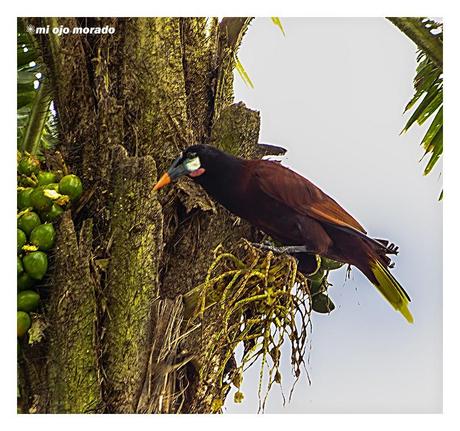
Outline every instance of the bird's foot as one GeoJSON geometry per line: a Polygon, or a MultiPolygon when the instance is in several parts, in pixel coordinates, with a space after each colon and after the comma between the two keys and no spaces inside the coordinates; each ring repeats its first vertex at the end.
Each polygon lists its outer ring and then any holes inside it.
{"type": "Polygon", "coordinates": [[[305,246],[285,246],[277,247],[271,244],[272,243],[267,243],[263,242],[265,243],[251,243],[253,246],[262,250],[271,251],[278,254],[304,253],[313,253],[305,246]]]}

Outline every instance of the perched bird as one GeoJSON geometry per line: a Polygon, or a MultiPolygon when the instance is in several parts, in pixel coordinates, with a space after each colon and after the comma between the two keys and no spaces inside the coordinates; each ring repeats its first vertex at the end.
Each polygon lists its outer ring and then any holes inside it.
{"type": "Polygon", "coordinates": [[[299,260],[299,269],[305,268],[315,254],[357,267],[383,295],[393,307],[412,323],[413,318],[408,308],[410,297],[389,271],[391,261],[387,254],[395,254],[396,248],[386,241],[370,238],[362,226],[334,200],[307,179],[276,162],[265,160],[248,160],[231,155],[209,145],[194,145],[184,150],[153,188],[157,190],[182,176],[187,175],[203,187],[208,194],[234,214],[245,219],[280,243],[289,246],[304,246],[306,253],[293,253],[299,260]]]}

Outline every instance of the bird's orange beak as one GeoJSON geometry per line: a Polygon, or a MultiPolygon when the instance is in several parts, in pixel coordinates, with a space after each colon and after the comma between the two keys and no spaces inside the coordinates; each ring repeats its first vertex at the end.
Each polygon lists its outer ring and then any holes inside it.
{"type": "Polygon", "coordinates": [[[171,179],[168,173],[164,173],[156,184],[153,188],[153,191],[159,190],[161,188],[165,186],[170,183],[171,183],[171,179]]]}

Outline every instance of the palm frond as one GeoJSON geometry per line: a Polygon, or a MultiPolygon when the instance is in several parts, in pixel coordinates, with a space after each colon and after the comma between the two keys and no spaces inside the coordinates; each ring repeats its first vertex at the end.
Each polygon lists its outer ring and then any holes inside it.
{"type": "Polygon", "coordinates": [[[421,55],[414,83],[415,94],[405,108],[405,113],[415,108],[401,133],[407,132],[410,127],[415,123],[421,125],[425,123],[429,118],[433,118],[430,126],[422,139],[421,144],[425,151],[425,155],[431,153],[431,157],[428,162],[424,171],[424,175],[428,174],[442,154],[443,150],[443,82],[442,73],[428,57],[421,55]]]}
{"type": "MultiPolygon", "coordinates": [[[[427,18],[402,18],[398,21],[408,20],[411,26],[418,29],[419,40],[415,38],[411,33],[405,33],[419,45],[417,59],[418,64],[414,81],[414,95],[406,106],[404,112],[413,111],[401,133],[407,132],[414,124],[423,125],[428,119],[432,119],[430,126],[422,139],[421,144],[425,151],[423,158],[430,156],[424,170],[424,175],[429,174],[443,153],[443,81],[442,56],[443,24],[427,18]],[[424,46],[434,46],[434,40],[441,46],[441,55],[438,51],[433,57],[434,49],[423,50],[424,46]],[[423,37],[430,40],[422,41],[423,37]],[[422,36],[424,30],[426,36],[422,36]]],[[[397,25],[401,30],[406,31],[403,25],[397,25]]],[[[442,199],[442,192],[439,199],[442,199]]]]}
{"type": "Polygon", "coordinates": [[[17,46],[17,146],[20,151],[26,151],[32,154],[38,153],[43,149],[49,149],[55,146],[57,133],[56,120],[54,113],[50,110],[51,96],[48,88],[46,72],[44,68],[40,50],[33,36],[26,31],[23,19],[18,19],[17,46]]]}

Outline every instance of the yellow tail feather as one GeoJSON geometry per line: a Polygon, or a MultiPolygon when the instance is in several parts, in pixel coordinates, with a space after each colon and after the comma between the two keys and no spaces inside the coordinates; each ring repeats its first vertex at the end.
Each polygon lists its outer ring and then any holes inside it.
{"type": "Polygon", "coordinates": [[[379,283],[374,285],[379,291],[388,301],[392,306],[404,316],[409,323],[413,323],[413,317],[408,308],[410,298],[399,283],[388,270],[379,261],[375,260],[370,263],[371,270],[379,283]]]}

